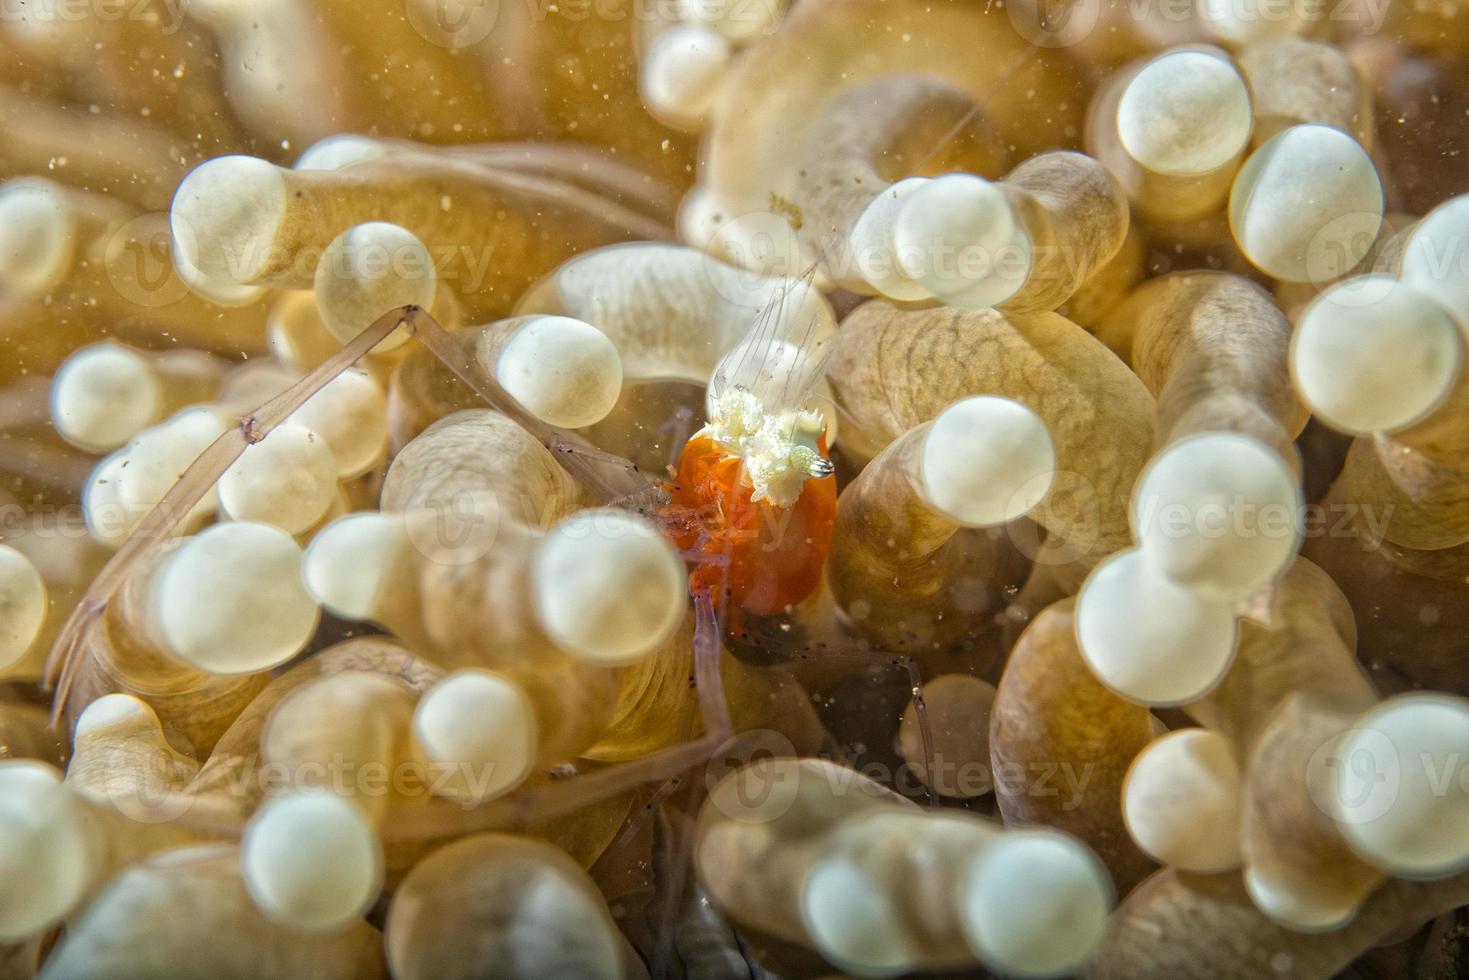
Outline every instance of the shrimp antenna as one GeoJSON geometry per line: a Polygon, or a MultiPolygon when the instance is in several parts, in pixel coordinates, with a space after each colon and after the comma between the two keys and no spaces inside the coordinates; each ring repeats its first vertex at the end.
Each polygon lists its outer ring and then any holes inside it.
{"type": "MultiPolygon", "coordinates": [[[[808,355],[814,352],[815,346],[813,339],[815,331],[816,317],[809,318],[797,349],[802,355],[808,355]]],[[[800,372],[800,386],[796,393],[796,399],[803,399],[809,392],[819,374],[813,372],[808,368],[803,368],[800,372]]],[[[798,371],[787,372],[782,382],[781,405],[790,404],[792,382],[798,371]]],[[[824,358],[820,365],[824,368],[824,358]]]]}
{"type": "Polygon", "coordinates": [[[752,356],[759,352],[759,359],[753,369],[754,373],[753,380],[745,386],[753,391],[765,367],[765,352],[773,341],[777,328],[783,317],[786,297],[792,287],[789,282],[782,282],[777,291],[767,300],[758,313],[751,331],[741,341],[741,355],[733,371],[733,379],[737,385],[739,380],[747,376],[746,369],[752,356]]]}
{"type": "Polygon", "coordinates": [[[100,617],[119,589],[159,544],[173,536],[199,501],[250,445],[260,442],[326,384],[352,366],[399,326],[416,336],[449,370],[494,408],[511,418],[543,443],[570,474],[609,500],[642,503],[654,485],[629,461],[595,450],[580,436],[551,427],[528,414],[493,381],[475,369],[466,352],[426,311],[414,305],[387,311],[329,359],[223,433],[196,458],[97,575],[71,613],[48,654],[42,682],[56,693],[51,714],[54,725],[68,705],[70,694],[100,617]]]}
{"type": "Polygon", "coordinates": [[[784,278],[754,318],[751,328],[740,342],[732,364],[725,363],[718,367],[711,383],[716,397],[722,397],[728,384],[743,387],[771,410],[789,405],[793,381],[799,381],[803,388],[809,384],[809,369],[781,372],[779,398],[772,399],[778,367],[787,346],[795,347],[799,353],[809,354],[818,348],[815,339],[819,317],[813,316],[807,320],[803,329],[794,320],[791,298],[797,289],[814,290],[818,259],[804,268],[799,276],[784,278]],[[790,375],[798,373],[802,376],[795,380],[790,375]]]}

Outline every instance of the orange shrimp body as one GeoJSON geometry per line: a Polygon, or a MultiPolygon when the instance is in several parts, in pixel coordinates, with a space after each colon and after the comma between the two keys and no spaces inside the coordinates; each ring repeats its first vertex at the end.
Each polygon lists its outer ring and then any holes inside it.
{"type": "Polygon", "coordinates": [[[691,573],[690,592],[710,594],[717,608],[728,608],[759,616],[773,615],[809,596],[817,588],[832,537],[836,507],[836,487],[834,477],[808,478],[794,502],[782,508],[768,500],[751,500],[755,489],[746,477],[744,460],[718,446],[708,435],[699,434],[686,444],[663,517],[670,539],[681,549],[709,555],[712,560],[698,564],[691,573]]]}

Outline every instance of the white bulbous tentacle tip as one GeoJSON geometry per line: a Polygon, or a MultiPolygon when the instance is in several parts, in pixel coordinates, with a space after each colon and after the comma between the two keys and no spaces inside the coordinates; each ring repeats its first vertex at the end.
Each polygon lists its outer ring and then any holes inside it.
{"type": "Polygon", "coordinates": [[[348,799],[327,792],[299,791],[267,800],[252,817],[243,834],[240,852],[241,872],[247,890],[262,913],[276,923],[309,934],[325,934],[343,930],[367,912],[383,886],[384,858],[377,834],[360,807],[348,799]]]}
{"type": "Polygon", "coordinates": [[[1123,818],[1130,835],[1139,848],[1163,865],[1197,873],[1220,873],[1236,869],[1241,863],[1240,836],[1243,794],[1240,768],[1230,741],[1223,734],[1198,727],[1169,732],[1151,741],[1132,761],[1123,784],[1123,818]]]}
{"type": "MultiPolygon", "coordinates": [[[[63,774],[52,765],[37,760],[8,758],[0,760],[0,784],[7,792],[0,792],[0,806],[11,802],[14,794],[9,790],[22,791],[26,790],[47,791],[62,788],[63,774]]],[[[0,828],[9,827],[8,822],[0,822],[0,828]]]]}
{"type": "Polygon", "coordinates": [[[246,306],[259,300],[267,291],[267,286],[242,284],[207,276],[193,264],[177,239],[171,236],[170,245],[174,268],[180,279],[197,294],[219,306],[232,307],[246,306]]]}
{"type": "Polygon", "coordinates": [[[329,523],[314,535],[303,556],[302,573],[308,593],[328,611],[344,620],[361,621],[372,619],[383,593],[384,583],[395,565],[405,560],[411,544],[406,525],[401,516],[369,510],[343,516],[329,523]]]}
{"type": "Polygon", "coordinates": [[[536,756],[536,725],[532,706],[522,690],[507,678],[487,670],[472,668],[450,673],[422,696],[415,711],[412,728],[418,749],[430,762],[445,769],[446,776],[434,792],[475,805],[500,796],[518,787],[530,772],[536,756]]]}
{"type": "MultiPolygon", "coordinates": [[[[308,372],[336,351],[336,341],[321,323],[313,292],[306,290],[287,290],[269,304],[265,326],[266,346],[273,360],[289,369],[308,372]]],[[[355,367],[347,370],[359,370],[355,367]]]]}
{"type": "Polygon", "coordinates": [[[899,260],[895,236],[895,224],[904,204],[915,191],[931,182],[931,177],[909,177],[894,183],[875,196],[862,213],[849,235],[848,246],[856,268],[865,282],[884,296],[897,301],[930,301],[934,296],[925,286],[909,277],[899,260]]]}
{"type": "Polygon", "coordinates": [[[1244,597],[1280,574],[1293,561],[1302,540],[1304,497],[1294,472],[1275,450],[1250,436],[1232,432],[1208,432],[1181,439],[1157,454],[1144,470],[1135,487],[1130,511],[1134,533],[1152,570],[1204,599],[1227,603],[1244,597]]]}
{"type": "Polygon", "coordinates": [[[102,696],[88,704],[78,717],[73,730],[73,739],[80,740],[117,732],[120,728],[131,731],[145,730],[162,735],[162,724],[155,711],[148,703],[132,695],[115,693],[102,696]]]}
{"type": "Polygon", "coordinates": [[[7,667],[19,661],[30,649],[37,639],[44,624],[49,603],[47,587],[40,573],[26,556],[12,546],[0,544],[0,668],[7,667]]]}
{"type": "Polygon", "coordinates": [[[1183,50],[1164,53],[1144,66],[1128,83],[1117,105],[1117,129],[1120,142],[1130,156],[1148,170],[1169,175],[1188,176],[1208,173],[1229,163],[1247,148],[1253,126],[1252,107],[1248,89],[1238,70],[1223,55],[1201,50],[1183,50]]]}
{"type": "Polygon", "coordinates": [[[318,141],[303,151],[292,168],[299,171],[337,171],[360,161],[380,159],[386,155],[387,149],[382,143],[369,137],[353,134],[335,134],[318,141]]]}
{"type": "Polygon", "coordinates": [[[1444,878],[1469,868],[1469,770],[1465,770],[1465,756],[1469,751],[1469,700],[1440,693],[1411,693],[1389,698],[1358,719],[1344,737],[1336,753],[1330,809],[1339,831],[1359,857],[1391,875],[1416,879],[1444,878]]]}
{"type": "MultiPolygon", "coordinates": [[[[186,409],[139,433],[119,452],[125,462],[117,466],[117,496],[129,524],[127,534],[154,508],[188,468],[228,428],[221,413],[208,406],[197,406],[186,409]]],[[[201,518],[215,511],[218,501],[217,490],[212,487],[189,514],[190,521],[201,518]]]]}
{"type": "Polygon", "coordinates": [[[801,919],[821,954],[845,972],[858,977],[897,976],[911,971],[914,964],[922,962],[923,950],[914,947],[894,899],[882,882],[875,882],[862,866],[842,854],[819,861],[807,874],[801,893],[801,919]]]}
{"type": "Polygon", "coordinates": [[[538,316],[519,326],[501,350],[493,368],[497,382],[518,402],[539,419],[551,425],[566,428],[580,428],[601,421],[614,408],[621,393],[623,371],[620,355],[609,337],[590,323],[564,316],[538,316]]]}
{"type": "Polygon", "coordinates": [[[1045,422],[1027,406],[1001,396],[976,396],[955,403],[934,419],[925,438],[920,463],[921,490],[927,501],[959,523],[973,528],[1005,524],[1030,512],[1047,496],[1054,481],[1057,460],[1055,446],[1045,422]]]}
{"type": "Polygon", "coordinates": [[[218,490],[221,507],[233,519],[271,524],[293,535],[304,533],[322,518],[336,499],[338,466],[324,438],[308,427],[288,422],[272,430],[265,439],[247,446],[240,457],[219,479],[218,490]]]}
{"type": "Polygon", "coordinates": [[[0,183],[0,289],[18,296],[40,297],[59,286],[71,267],[76,248],[76,218],[74,210],[60,186],[44,178],[26,177],[0,183]]]}
{"type": "Polygon", "coordinates": [[[1173,706],[1192,702],[1208,693],[1226,674],[1234,656],[1238,629],[1231,604],[1204,598],[1153,571],[1139,548],[1120,551],[1097,566],[1084,583],[1076,602],[1075,629],[1080,652],[1097,679],[1122,696],[1149,706],[1173,706]]]}
{"type": "Polygon", "coordinates": [[[1014,295],[1028,279],[1032,263],[1032,243],[1000,186],[974,174],[950,174],[935,178],[902,200],[894,225],[894,248],[904,276],[923,285],[934,297],[964,309],[990,309],[1014,295]]]}
{"type": "Polygon", "coordinates": [[[685,195],[679,205],[676,222],[680,243],[701,250],[707,250],[714,240],[718,228],[724,221],[723,210],[713,192],[703,185],[695,185],[685,195]]]}
{"type": "Polygon", "coordinates": [[[652,112],[682,126],[696,127],[705,119],[713,105],[733,54],[729,40],[714,30],[699,23],[684,23],[667,29],[656,36],[641,60],[639,82],[643,100],[652,112]]]}
{"type": "Polygon", "coordinates": [[[197,271],[202,281],[230,286],[251,286],[268,260],[287,209],[286,184],[280,168],[263,159],[242,155],[228,155],[206,161],[187,174],[176,190],[170,210],[170,226],[178,254],[185,265],[197,271]]]}
{"type": "Polygon", "coordinates": [[[1399,272],[1403,280],[1437,302],[1464,330],[1469,331],[1469,194],[1462,194],[1438,206],[1415,225],[1403,248],[1399,272]]]}
{"type": "Polygon", "coordinates": [[[1357,435],[1396,431],[1422,419],[1442,403],[1457,382],[1463,366],[1463,336],[1452,318],[1434,300],[1410,283],[1385,274],[1371,274],[1336,283],[1316,298],[1302,314],[1291,341],[1290,366],[1296,389],[1313,413],[1335,429],[1357,435]]]}
{"type": "Polygon", "coordinates": [[[121,496],[121,486],[127,457],[125,451],[120,450],[107,456],[94,467],[82,492],[82,512],[89,533],[95,541],[108,547],[117,548],[131,535],[142,515],[130,511],[121,496]]]}
{"type": "MultiPolygon", "coordinates": [[[[327,246],[316,269],[314,289],[322,322],[339,341],[346,344],[388,311],[408,305],[431,309],[438,289],[434,261],[426,246],[406,228],[386,222],[367,222],[346,230],[327,246]]],[[[409,334],[399,327],[373,349],[379,352],[390,350],[408,341],[409,334]]]]}
{"type": "Polygon", "coordinates": [[[64,361],[52,379],[50,398],[52,420],[59,434],[69,442],[88,452],[107,452],[122,446],[136,434],[155,422],[160,412],[162,394],[157,377],[147,357],[136,350],[108,341],[82,347],[64,361]]]}
{"type": "Polygon", "coordinates": [[[77,906],[91,883],[95,857],[83,805],[64,783],[60,772],[48,763],[25,759],[0,759],[0,943],[20,943],[57,923],[77,906]]]}
{"type": "Polygon", "coordinates": [[[381,385],[365,370],[354,368],[337,375],[289,417],[289,421],[314,430],[324,438],[336,462],[338,479],[350,479],[368,472],[386,457],[390,438],[387,397],[381,385]]]}
{"type": "Polygon", "coordinates": [[[600,666],[631,663],[652,652],[672,635],[686,613],[688,589],[684,568],[676,552],[651,522],[622,510],[601,508],[582,511],[558,523],[538,546],[531,571],[533,600],[542,627],[553,642],[577,658],[600,666]]]}
{"type": "Polygon", "coordinates": [[[1346,275],[1366,256],[1380,228],[1384,206],[1384,190],[1371,157],[1355,139],[1336,128],[1305,123],[1281,131],[1257,148],[1241,167],[1232,185],[1229,206],[1230,227],[1236,242],[1250,262],[1270,276],[1287,282],[1324,284],[1346,275]]]}
{"type": "Polygon", "coordinates": [[[1355,918],[1361,906],[1361,900],[1353,900],[1333,891],[1329,886],[1303,888],[1299,881],[1275,880],[1263,868],[1246,865],[1243,876],[1247,894],[1258,911],[1274,922],[1296,932],[1307,933],[1326,933],[1338,930],[1355,918]]]}
{"type": "Polygon", "coordinates": [[[970,946],[985,964],[1003,974],[1024,977],[1051,977],[1074,974],[1090,960],[1102,942],[1114,902],[1114,889],[1105,869],[1088,847],[1066,834],[1046,829],[1007,830],[983,848],[967,873],[960,900],[961,921],[970,946]]]}
{"type": "Polygon", "coordinates": [[[832,284],[825,269],[802,241],[787,214],[766,210],[748,212],[730,217],[715,226],[706,250],[710,255],[736,268],[732,271],[710,262],[709,271],[714,277],[713,287],[726,299],[754,299],[753,292],[765,293],[755,305],[762,308],[773,289],[799,290],[800,305],[786,304],[789,319],[800,319],[803,328],[810,319],[799,316],[824,301],[820,294],[830,289],[832,284]],[[770,277],[773,282],[760,282],[737,270],[749,270],[770,277]]]}
{"type": "Polygon", "coordinates": [[[149,614],[149,633],[161,648],[197,670],[224,675],[265,671],[290,659],[310,641],[319,620],[319,608],[303,584],[301,550],[291,536],[275,526],[238,521],[214,525],[186,540],[166,558],[154,577],[149,614]]]}

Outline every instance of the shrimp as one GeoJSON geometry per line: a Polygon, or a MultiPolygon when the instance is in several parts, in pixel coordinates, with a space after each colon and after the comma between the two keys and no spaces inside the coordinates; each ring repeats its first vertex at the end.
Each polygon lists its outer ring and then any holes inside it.
{"type": "Polygon", "coordinates": [[[787,286],[765,306],[747,338],[722,358],[709,387],[709,423],[691,437],[683,450],[662,516],[666,533],[676,545],[696,558],[689,582],[692,594],[707,594],[737,632],[740,615],[771,616],[806,598],[818,588],[833,532],[837,498],[833,464],[827,456],[827,426],[823,413],[811,407],[812,392],[822,375],[826,337],[815,337],[815,324],[808,321],[800,338],[793,335],[795,324],[786,309],[787,286]]]}

